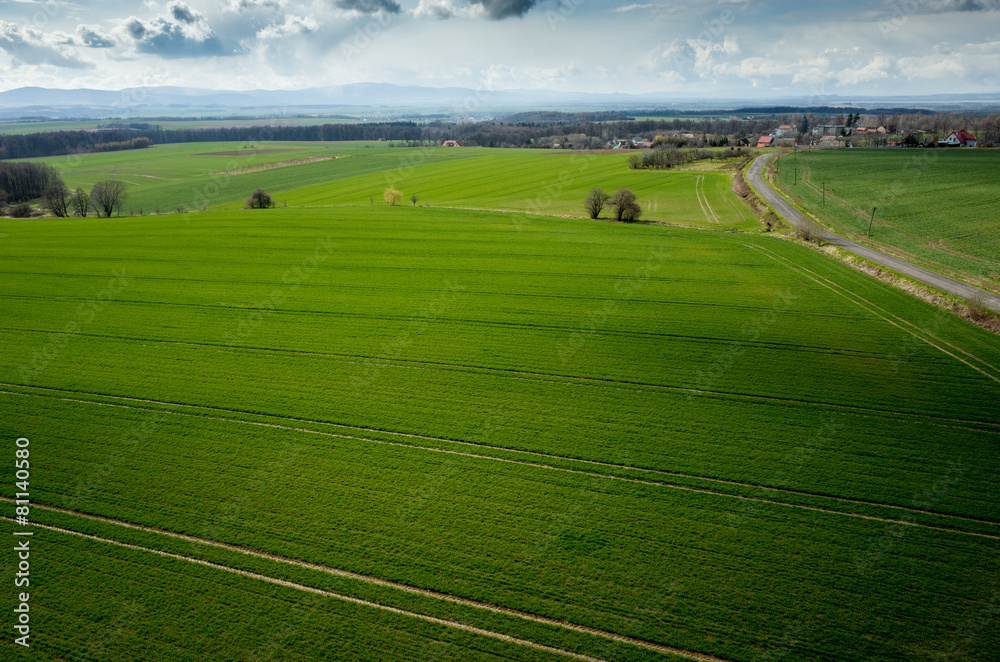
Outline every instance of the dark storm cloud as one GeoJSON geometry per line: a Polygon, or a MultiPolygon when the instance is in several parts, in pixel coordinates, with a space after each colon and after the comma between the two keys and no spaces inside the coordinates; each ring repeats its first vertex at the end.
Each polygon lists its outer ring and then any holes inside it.
{"type": "Polygon", "coordinates": [[[471,0],[472,5],[478,5],[484,8],[488,17],[494,20],[500,20],[512,17],[518,17],[522,16],[536,4],[537,0],[471,0]]]}
{"type": "Polygon", "coordinates": [[[336,6],[342,9],[356,11],[368,14],[373,14],[382,11],[393,14],[398,14],[401,10],[401,6],[393,0],[336,0],[336,6]]]}

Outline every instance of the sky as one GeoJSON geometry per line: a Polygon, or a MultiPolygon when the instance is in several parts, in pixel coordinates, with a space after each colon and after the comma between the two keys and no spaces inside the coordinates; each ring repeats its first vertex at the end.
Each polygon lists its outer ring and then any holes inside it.
{"type": "Polygon", "coordinates": [[[663,93],[710,98],[861,96],[1000,93],[1000,0],[710,0],[703,2],[610,0],[95,0],[0,0],[0,91],[26,86],[109,89],[161,85],[222,89],[298,89],[363,82],[483,89],[540,89],[587,92],[663,93]]]}

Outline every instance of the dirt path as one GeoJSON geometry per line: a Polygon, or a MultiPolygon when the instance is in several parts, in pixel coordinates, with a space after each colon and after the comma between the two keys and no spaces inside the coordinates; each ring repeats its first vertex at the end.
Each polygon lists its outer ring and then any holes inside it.
{"type": "Polygon", "coordinates": [[[811,232],[829,243],[923,283],[967,300],[981,300],[984,306],[996,312],[1000,312],[1000,296],[991,293],[962,282],[912,264],[832,233],[809,219],[796,209],[783,197],[763,181],[762,172],[767,163],[777,153],[769,153],[757,158],[747,172],[748,183],[786,220],[798,229],[811,232]]]}
{"type": "MultiPolygon", "coordinates": [[[[723,659],[701,653],[658,644],[611,632],[579,625],[570,622],[494,605],[352,572],[219,542],[100,516],[35,504],[33,507],[62,513],[162,535],[204,545],[221,548],[251,556],[275,561],[423,596],[520,618],[534,622],[588,634],[662,653],[666,653],[704,662],[729,662],[723,659]]],[[[504,634],[356,598],[195,558],[104,538],[59,527],[32,522],[31,526],[193,563],[275,584],[313,593],[434,623],[568,657],[593,662],[604,662],[600,659],[517,638],[504,634]]],[[[15,522],[12,518],[0,516],[4,521],[15,522]]]]}

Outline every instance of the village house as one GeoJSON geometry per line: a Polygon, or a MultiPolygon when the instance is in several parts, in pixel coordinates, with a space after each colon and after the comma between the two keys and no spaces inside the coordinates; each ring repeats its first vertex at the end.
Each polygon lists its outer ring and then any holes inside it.
{"type": "Polygon", "coordinates": [[[826,125],[817,125],[811,128],[811,134],[814,136],[839,136],[846,133],[846,126],[842,124],[828,124],[826,125]]]}
{"type": "Polygon", "coordinates": [[[939,145],[948,146],[956,146],[975,147],[977,143],[977,137],[963,129],[959,131],[950,133],[945,139],[938,142],[939,145]]]}
{"type": "Polygon", "coordinates": [[[783,138],[795,133],[796,129],[791,125],[784,124],[786,125],[780,125],[774,134],[774,138],[783,138]]]}
{"type": "Polygon", "coordinates": [[[757,146],[758,148],[771,147],[773,144],[773,140],[774,140],[772,136],[761,136],[758,141],[757,146]]]}
{"type": "Polygon", "coordinates": [[[445,140],[442,144],[443,147],[460,147],[463,145],[459,141],[455,140],[445,140]]]}

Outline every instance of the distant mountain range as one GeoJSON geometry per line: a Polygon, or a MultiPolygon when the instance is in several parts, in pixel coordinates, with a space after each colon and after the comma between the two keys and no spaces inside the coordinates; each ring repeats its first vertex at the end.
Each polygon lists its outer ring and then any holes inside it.
{"type": "Polygon", "coordinates": [[[11,119],[24,117],[57,119],[119,117],[135,118],[174,115],[249,115],[319,113],[348,109],[361,114],[366,109],[382,114],[400,111],[435,113],[457,117],[530,109],[616,109],[669,108],[710,110],[767,104],[794,106],[920,107],[947,110],[1000,109],[1000,94],[939,95],[895,97],[786,97],[762,99],[707,99],[671,93],[634,94],[597,92],[590,93],[537,90],[478,90],[458,87],[440,88],[372,83],[355,84],[296,90],[216,90],[175,87],[138,87],[114,91],[91,89],[58,89],[26,87],[0,92],[0,117],[11,119]]]}

